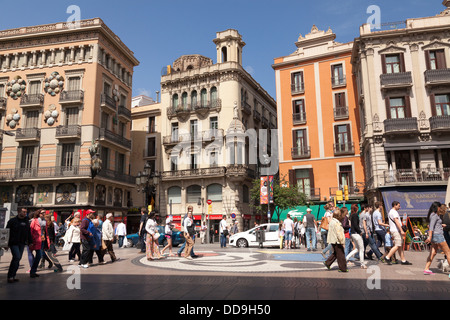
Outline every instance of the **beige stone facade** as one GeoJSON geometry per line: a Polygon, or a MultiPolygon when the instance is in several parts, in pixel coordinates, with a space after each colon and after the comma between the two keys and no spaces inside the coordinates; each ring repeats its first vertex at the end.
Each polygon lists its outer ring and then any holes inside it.
{"type": "Polygon", "coordinates": [[[119,215],[127,212],[131,192],[135,183],[129,171],[131,146],[130,141],[132,84],[133,68],[139,64],[133,53],[99,18],[80,21],[80,28],[72,29],[65,23],[59,23],[0,31],[0,121],[3,134],[0,167],[0,185],[3,203],[13,203],[32,209],[43,207],[54,211],[63,219],[74,210],[92,208],[101,213],[113,212],[119,215]],[[91,154],[96,150],[102,162],[102,169],[95,178],[91,178],[91,154]],[[97,140],[98,150],[92,148],[97,140]]]}
{"type": "MultiPolygon", "coordinates": [[[[172,213],[177,223],[189,208],[192,208],[196,222],[204,221],[209,210],[207,202],[211,199],[211,226],[218,223],[224,213],[228,220],[238,220],[241,229],[253,225],[255,218],[249,205],[252,181],[259,176],[260,162],[250,161],[250,155],[258,143],[254,142],[250,147],[249,138],[245,134],[248,129],[262,130],[276,129],[276,102],[250,75],[242,66],[242,52],[245,45],[240,34],[235,30],[230,29],[219,33],[214,41],[217,51],[217,64],[213,63],[212,59],[199,55],[185,55],[176,60],[161,80],[161,114],[162,160],[161,211],[162,216],[172,213]]],[[[270,148],[270,142],[264,148],[270,148]]]]}
{"type": "Polygon", "coordinates": [[[381,192],[387,188],[422,187],[424,191],[428,187],[446,185],[450,172],[450,70],[450,45],[448,41],[450,30],[449,8],[433,17],[406,20],[403,24],[391,26],[386,30],[372,30],[367,23],[360,28],[360,35],[355,41],[352,60],[356,77],[361,119],[361,151],[365,161],[366,189],[369,202],[381,199],[381,192]]]}

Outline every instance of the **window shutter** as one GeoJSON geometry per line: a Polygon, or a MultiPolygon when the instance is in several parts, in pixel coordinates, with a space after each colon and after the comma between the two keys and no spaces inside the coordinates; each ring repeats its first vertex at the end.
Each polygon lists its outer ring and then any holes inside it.
{"type": "Polygon", "coordinates": [[[406,117],[410,118],[411,117],[412,117],[411,109],[411,105],[410,96],[405,96],[405,101],[406,113],[406,117]]]}
{"type": "Polygon", "coordinates": [[[428,51],[425,51],[425,55],[426,65],[427,70],[431,70],[430,52],[431,51],[426,50],[428,51]]]}
{"type": "Polygon", "coordinates": [[[431,106],[432,114],[433,117],[437,115],[436,110],[435,93],[434,93],[430,95],[430,102],[431,106]]]}
{"type": "Polygon", "coordinates": [[[439,50],[437,51],[436,52],[437,64],[437,68],[440,69],[445,69],[446,67],[445,51],[443,50],[439,50]]]}
{"type": "Polygon", "coordinates": [[[75,145],[74,152],[73,166],[76,167],[78,167],[80,164],[80,151],[81,147],[80,143],[76,143],[75,145]]]}
{"type": "Polygon", "coordinates": [[[296,186],[296,177],[295,170],[289,170],[289,181],[290,187],[295,186],[296,186]]]}
{"type": "Polygon", "coordinates": [[[405,62],[404,53],[402,53],[398,56],[400,56],[400,72],[406,72],[405,62]]]}
{"type": "Polygon", "coordinates": [[[33,157],[32,162],[32,167],[33,169],[37,169],[38,165],[39,151],[39,146],[35,146],[34,149],[33,157]]]}
{"type": "Polygon", "coordinates": [[[386,55],[382,55],[381,57],[382,61],[382,70],[383,74],[386,74],[387,73],[386,60],[386,55]]]}
{"type": "Polygon", "coordinates": [[[386,117],[387,119],[391,119],[391,112],[390,107],[391,109],[390,102],[390,98],[388,97],[385,98],[386,108],[386,117]]]}
{"type": "MultiPolygon", "coordinates": [[[[309,170],[310,186],[311,190],[315,189],[314,177],[314,173],[313,168],[310,168],[309,170]]],[[[312,194],[314,194],[313,191],[312,194]]]]}

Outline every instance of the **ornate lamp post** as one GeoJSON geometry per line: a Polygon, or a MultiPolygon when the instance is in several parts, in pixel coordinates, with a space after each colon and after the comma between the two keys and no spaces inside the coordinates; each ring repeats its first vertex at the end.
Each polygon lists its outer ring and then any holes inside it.
{"type": "MultiPolygon", "coordinates": [[[[152,198],[156,204],[156,199],[157,187],[159,183],[159,180],[161,177],[157,171],[152,171],[151,165],[147,162],[144,168],[144,172],[139,172],[136,179],[137,191],[139,192],[143,192],[145,196],[145,206],[148,207],[151,203],[152,198]]],[[[152,208],[154,211],[158,212],[158,211],[152,208]]]]}

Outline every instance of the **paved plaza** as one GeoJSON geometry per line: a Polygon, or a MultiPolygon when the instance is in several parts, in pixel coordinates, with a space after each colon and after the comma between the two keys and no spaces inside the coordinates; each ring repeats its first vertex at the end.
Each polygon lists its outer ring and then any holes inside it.
{"type": "Polygon", "coordinates": [[[66,271],[62,273],[54,273],[50,270],[41,270],[39,279],[30,279],[27,273],[29,267],[26,252],[22,260],[18,275],[19,283],[7,284],[6,277],[10,256],[8,251],[0,260],[0,300],[33,300],[38,299],[55,300],[175,300],[182,301],[186,300],[243,301],[315,300],[332,299],[365,300],[427,299],[441,300],[450,298],[450,280],[447,275],[438,270],[436,260],[431,268],[436,274],[429,277],[422,274],[428,252],[406,251],[407,259],[412,262],[411,266],[394,265],[390,266],[370,260],[368,270],[360,269],[358,264],[349,263],[349,273],[339,273],[336,266],[330,271],[325,268],[320,252],[309,253],[305,249],[289,250],[251,248],[241,249],[230,247],[221,250],[218,244],[210,245],[197,244],[194,251],[201,257],[191,260],[177,257],[170,257],[156,261],[147,261],[145,255],[135,248],[119,248],[115,245],[115,251],[120,260],[112,264],[106,255],[106,265],[98,265],[95,257],[93,265],[87,269],[80,269],[76,263],[69,263],[65,252],[59,252],[58,257],[66,271]]]}

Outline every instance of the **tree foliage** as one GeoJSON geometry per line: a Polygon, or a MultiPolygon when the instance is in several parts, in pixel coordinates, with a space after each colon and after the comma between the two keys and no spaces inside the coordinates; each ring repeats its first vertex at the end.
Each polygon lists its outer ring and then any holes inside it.
{"type": "MultiPolygon", "coordinates": [[[[307,201],[306,195],[299,191],[298,187],[294,185],[290,185],[284,177],[274,179],[274,204],[270,206],[273,211],[275,207],[280,211],[282,211],[300,206],[305,205],[307,201]]],[[[257,212],[262,213],[268,212],[268,205],[265,204],[263,205],[260,204],[260,179],[255,179],[252,184],[251,195],[251,200],[250,207],[255,208],[257,212]]]]}

